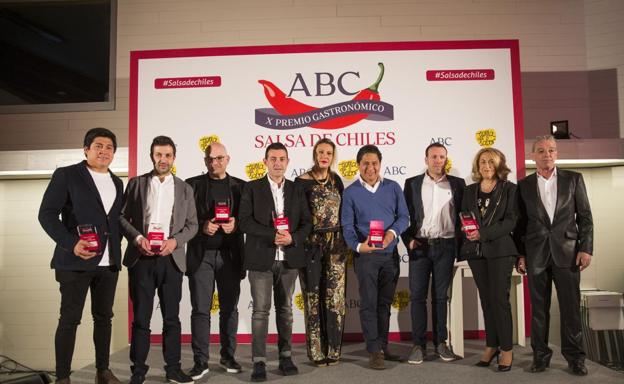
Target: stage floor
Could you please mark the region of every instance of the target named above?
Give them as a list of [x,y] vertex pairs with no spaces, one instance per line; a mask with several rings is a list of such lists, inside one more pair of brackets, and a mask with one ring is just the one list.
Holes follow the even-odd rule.
[[[302,384],[309,383],[337,384],[356,383],[361,384],[370,383],[401,384],[406,382],[439,384],[453,382],[487,384],[499,384],[503,382],[517,384],[523,384],[591,382],[604,384],[613,383],[624,384],[624,373],[612,370],[591,361],[587,361],[589,376],[583,378],[570,374],[566,364],[557,347],[551,346],[555,352],[550,368],[545,373],[535,374],[528,372],[532,358],[531,348],[514,347],[514,363],[511,372],[497,372],[495,363],[489,368],[475,367],[484,345],[483,340],[466,340],[465,347],[466,358],[450,363],[446,363],[432,356],[432,346],[429,350],[430,354],[423,364],[415,365],[404,363],[386,362],[386,370],[377,371],[367,368],[368,356],[362,343],[348,343],[343,346],[343,358],[340,364],[331,367],[317,368],[308,361],[304,344],[293,345],[293,358],[300,371],[299,375],[287,377],[281,376],[277,368],[277,346],[268,345],[268,382],[277,382],[281,384],[296,383]],[[250,374],[252,366],[250,359],[251,350],[248,344],[238,345],[236,358],[243,367],[243,372],[239,374],[227,374],[218,364],[219,353],[218,346],[211,347],[210,373],[197,383],[231,383],[250,382]],[[165,383],[161,347],[155,344],[150,351],[149,360],[150,370],[147,377],[147,383]],[[128,382],[130,377],[129,357],[129,346],[111,356],[111,368],[122,382]],[[72,383],[93,383],[95,374],[95,365],[90,365],[74,372],[71,377]],[[182,367],[186,371],[192,367],[192,352],[189,344],[182,347]],[[402,355],[407,355],[411,345],[407,343],[392,343],[391,350]]]

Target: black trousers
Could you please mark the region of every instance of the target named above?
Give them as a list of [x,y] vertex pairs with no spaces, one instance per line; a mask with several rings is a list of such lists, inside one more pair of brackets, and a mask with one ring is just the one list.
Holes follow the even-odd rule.
[[364,336],[367,351],[371,353],[386,350],[388,342],[388,336],[390,320],[390,310],[399,276],[399,259],[397,253],[381,253],[376,252],[368,254],[358,254],[354,260],[354,268],[358,281],[361,306],[359,311],[361,325]]
[[435,244],[424,243],[418,248],[411,251],[409,257],[409,278],[412,330],[412,337],[414,345],[426,346],[426,335],[428,315],[427,310],[427,301],[430,278],[432,282],[431,287],[432,331],[433,343],[436,347],[448,339],[447,318],[448,289],[452,279],[455,256],[455,238],[441,240]]
[[516,258],[512,256],[506,256],[495,258],[483,258],[467,261],[470,267],[477,286],[485,323],[486,337],[486,346],[493,348],[499,348],[504,351],[511,351],[513,344],[513,326],[510,301],[509,297],[511,281],[511,275]]
[[145,364],[150,346],[150,324],[154,303],[154,297],[157,292],[163,321],[163,352],[166,373],[181,369],[181,324],[179,318],[179,305],[182,293],[182,281],[183,275],[174,264],[173,258],[169,255],[162,257],[141,257],[135,265],[129,269],[129,278],[130,294],[133,306],[132,339],[131,337],[130,359],[134,365],[130,367],[133,373],[145,375],[150,367]]
[[211,330],[211,314],[215,285],[215,281],[218,291],[219,319],[219,330],[221,349],[220,353],[222,358],[233,358],[237,345],[236,338],[238,327],[238,302],[240,294],[240,286],[241,266],[233,263],[229,248],[222,250],[206,250],[200,266],[189,278],[189,286],[192,309],[191,320],[192,348],[195,362],[202,363],[208,362]]
[[529,288],[532,307],[531,340],[535,360],[544,360],[549,361],[552,355],[552,351],[548,346],[550,318],[550,310],[553,280],[556,290],[559,304],[561,324],[560,328],[561,336],[561,351],[564,357],[568,362],[585,361],[585,353],[582,348],[582,336],[580,312],[580,272],[577,266],[566,268],[559,268],[551,263],[547,268],[538,270],[529,268],[528,273]]
[[93,336],[96,358],[96,369],[101,370],[108,369],[109,361],[111,334],[111,320],[113,316],[113,306],[118,274],[114,267],[98,267],[93,271],[71,271],[55,270],[55,277],[60,286],[61,299],[60,316],[55,336],[56,376],[58,380],[70,377],[71,365],[75,343],[77,326],[80,324],[87,293],[90,288],[91,294],[91,311],[94,323]]

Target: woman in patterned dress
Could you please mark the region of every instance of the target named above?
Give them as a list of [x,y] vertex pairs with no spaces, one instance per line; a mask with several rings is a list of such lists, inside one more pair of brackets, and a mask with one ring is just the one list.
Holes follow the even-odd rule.
[[342,236],[339,219],[340,213],[341,197],[344,187],[340,177],[330,169],[335,161],[335,144],[330,140],[325,138],[318,141],[313,148],[313,167],[307,172],[296,179],[296,183],[304,189],[312,215],[314,228],[307,240],[305,246],[309,259],[308,267],[301,270],[299,275],[304,304],[307,351],[309,359],[318,366],[336,365],[340,358],[345,315],[345,287],[347,254],[348,250]]

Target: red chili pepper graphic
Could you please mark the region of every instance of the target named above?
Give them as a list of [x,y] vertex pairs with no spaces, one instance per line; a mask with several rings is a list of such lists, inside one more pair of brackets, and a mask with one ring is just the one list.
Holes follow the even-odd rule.
[[[313,111],[320,109],[315,107],[305,104],[293,98],[286,96],[286,94],[271,82],[266,80],[259,80],[258,82],[263,85],[266,98],[274,109],[282,115],[294,115]],[[351,115],[338,117],[310,125],[311,127],[323,129],[333,129],[346,127],[362,120],[368,117],[369,113],[360,113]],[[376,81],[369,87],[360,91],[352,100],[367,100],[380,101],[380,96],[378,90],[384,74],[384,67],[383,63],[378,63],[380,69],[380,73]]]

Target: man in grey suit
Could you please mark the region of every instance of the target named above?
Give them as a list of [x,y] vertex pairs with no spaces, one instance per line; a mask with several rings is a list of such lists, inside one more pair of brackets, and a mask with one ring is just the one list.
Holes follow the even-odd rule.
[[179,318],[179,303],[181,299],[183,274],[186,270],[186,258],[184,246],[197,232],[198,226],[195,202],[192,188],[182,180],[173,175],[171,171],[175,159],[176,147],[170,137],[159,136],[153,139],[150,150],[150,154],[154,167],[150,172],[130,180],[126,190],[120,223],[129,244],[126,250],[123,263],[129,270],[130,295],[133,303],[133,318],[130,357],[133,364],[130,384],[139,384],[145,382],[145,376],[149,368],[146,363],[150,345],[150,323],[154,302],[154,294],[158,292],[163,321],[163,351],[167,381],[175,383],[192,383],[193,379],[181,371],[181,326]]
[[552,286],[554,280],[560,307],[561,329],[561,352],[567,361],[573,374],[583,376],[588,374],[584,363],[585,354],[582,348],[582,340],[580,310],[580,272],[590,265],[593,251],[593,220],[584,182],[581,174],[556,167],[557,151],[556,140],[551,136],[543,136],[537,138],[533,145],[532,152],[538,171],[518,182],[521,218],[515,232],[519,253],[526,256],[518,259],[518,272],[528,272],[530,297],[532,306],[531,340],[534,356],[530,372],[543,372],[549,365],[553,352],[548,346],[549,315]]

